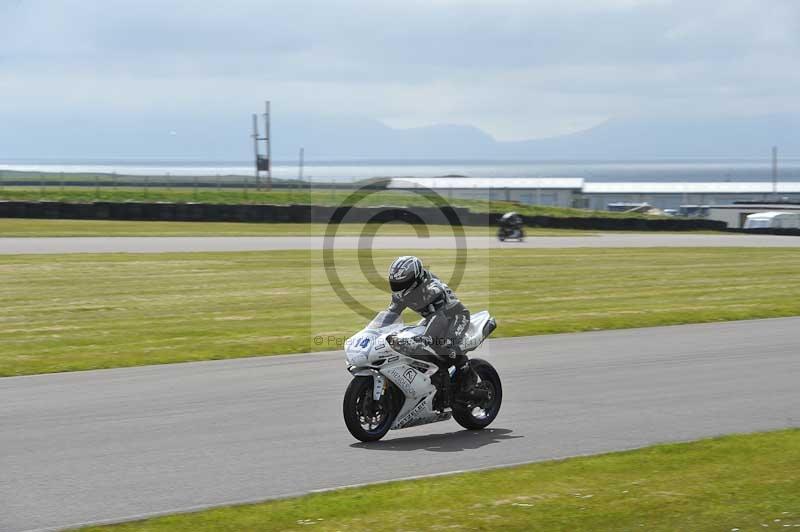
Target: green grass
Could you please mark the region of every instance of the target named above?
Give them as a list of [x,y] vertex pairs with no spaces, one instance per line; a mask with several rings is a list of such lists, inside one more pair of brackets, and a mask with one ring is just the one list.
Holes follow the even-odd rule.
[[[251,189],[235,189],[199,188],[195,191],[191,188],[170,188],[162,187],[145,189],[137,187],[120,188],[83,186],[61,187],[6,187],[0,188],[0,200],[87,202],[96,201],[194,202],[226,204],[248,203],[279,204],[341,205],[350,198],[349,203],[356,203],[360,206],[379,206],[383,205],[432,207],[431,200],[424,196],[409,192],[384,190],[372,193],[361,191],[353,197],[353,190],[301,189],[276,189],[270,192]],[[588,217],[592,216],[613,217],[653,218],[642,214],[514,204],[503,201],[492,201],[449,198],[445,195],[444,199],[449,205],[468,208],[475,212],[504,212],[515,210],[523,214],[563,217]]]
[[[329,285],[319,253],[307,251],[231,253],[18,255],[0,255],[0,350],[0,376],[337,349],[337,342],[314,343],[314,336],[342,338],[360,329],[366,320],[343,305]],[[498,319],[497,337],[795,315],[800,314],[800,250],[756,248],[552,249],[469,250],[465,279],[456,292],[473,312],[487,307]],[[344,284],[360,302],[377,311],[387,304],[388,295],[364,280],[355,253],[340,251],[336,266]],[[454,263],[454,251],[430,251],[421,255],[429,266],[448,280]],[[376,271],[382,272],[398,251],[375,251]]]
[[519,467],[348,489],[284,500],[216,509],[84,530],[121,532],[246,531],[312,530],[325,531],[420,530],[605,531],[609,530],[686,531],[711,531],[796,530],[800,525],[800,429],[768,433],[730,436],[689,443],[660,445],[633,451],[531,464]]
[[[10,219],[0,219],[0,237],[53,237],[90,236],[298,236],[325,235],[327,224],[249,223],[221,222],[182,222],[87,220]],[[531,228],[526,230],[528,236],[556,236],[593,235],[586,231],[564,229]],[[373,227],[378,230],[377,235],[415,235],[415,228],[403,223],[393,223]],[[367,224],[350,223],[340,225],[337,230],[337,235],[360,235],[362,231],[369,228]],[[494,236],[497,228],[488,227],[464,227],[465,233],[470,236]],[[430,235],[453,236],[453,229],[448,226],[427,226]]]

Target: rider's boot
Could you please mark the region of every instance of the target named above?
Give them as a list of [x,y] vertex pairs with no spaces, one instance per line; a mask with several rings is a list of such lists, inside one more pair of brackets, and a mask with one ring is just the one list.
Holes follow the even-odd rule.
[[461,354],[456,356],[456,365],[455,382],[458,395],[467,399],[485,399],[488,395],[486,391],[476,386],[478,381],[478,376],[476,372],[469,363],[468,359],[465,355]]

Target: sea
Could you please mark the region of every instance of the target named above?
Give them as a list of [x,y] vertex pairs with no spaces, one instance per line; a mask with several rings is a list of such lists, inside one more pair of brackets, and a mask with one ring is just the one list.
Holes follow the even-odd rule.
[[[383,160],[357,159],[330,161],[306,161],[302,168],[297,161],[276,161],[271,172],[274,178],[328,181],[350,181],[379,177],[438,177],[451,175],[487,178],[512,177],[579,177],[591,182],[667,182],[768,181],[772,179],[772,164],[770,159],[710,159],[604,160]],[[38,173],[102,173],[122,175],[177,176],[248,176],[253,174],[253,164],[248,161],[207,161],[195,159],[85,159],[63,160],[0,159],[0,170],[24,171]],[[778,179],[800,181],[800,158],[781,158],[778,162]]]

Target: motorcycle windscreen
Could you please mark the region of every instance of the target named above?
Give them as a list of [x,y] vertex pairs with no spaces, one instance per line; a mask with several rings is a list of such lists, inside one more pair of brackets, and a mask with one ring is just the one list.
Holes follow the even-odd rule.
[[400,317],[398,313],[390,312],[385,310],[378,313],[367,326],[367,329],[379,329],[397,322]]

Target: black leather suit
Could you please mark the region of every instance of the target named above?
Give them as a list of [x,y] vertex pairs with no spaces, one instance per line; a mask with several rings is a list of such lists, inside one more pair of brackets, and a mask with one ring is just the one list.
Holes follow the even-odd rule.
[[450,358],[458,366],[466,362],[466,357],[462,352],[461,346],[469,324],[470,313],[446,284],[433,274],[426,270],[422,282],[407,294],[401,295],[394,293],[389,307],[376,318],[379,322],[377,326],[387,325],[396,321],[405,308],[409,308],[418,313],[425,319],[426,330],[415,338],[416,342],[398,347],[412,356],[433,354]]

